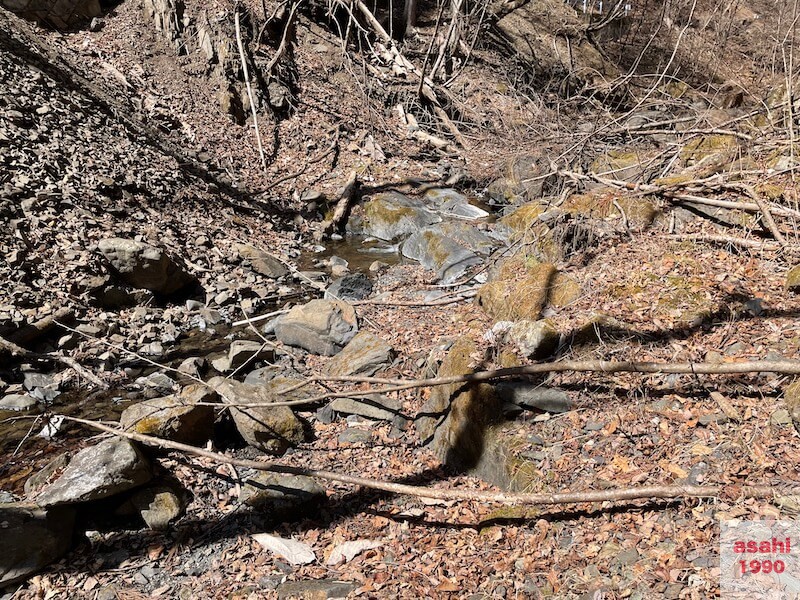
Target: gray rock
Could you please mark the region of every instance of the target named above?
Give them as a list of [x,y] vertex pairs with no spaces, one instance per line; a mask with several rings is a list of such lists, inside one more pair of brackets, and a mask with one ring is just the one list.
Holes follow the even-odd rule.
[[262,343],[249,340],[235,340],[230,345],[227,357],[220,358],[211,362],[217,371],[224,372],[235,370],[239,368],[246,363],[252,364],[257,361],[266,360],[270,361],[274,360],[274,351],[268,348]]
[[0,588],[17,583],[62,557],[71,547],[75,517],[75,510],[69,506],[44,508],[30,503],[0,503],[0,535],[3,541],[3,550],[0,554]]
[[136,492],[130,501],[139,513],[149,529],[159,531],[166,530],[171,522],[182,516],[185,511],[186,505],[185,499],[186,495],[183,490],[175,489],[175,486],[162,484],[145,488]]
[[469,268],[482,262],[481,255],[488,255],[496,244],[494,240],[472,226],[462,222],[446,222],[421,229],[411,235],[402,245],[402,255],[418,261],[426,268],[436,271],[438,278],[445,283],[453,282]]
[[269,507],[273,511],[282,511],[320,501],[326,498],[325,490],[311,478],[302,476],[287,475],[271,473],[261,473],[248,479],[242,489],[240,500],[251,507],[264,508]]
[[342,376],[358,374],[372,375],[382,366],[391,361],[392,355],[392,350],[388,343],[370,332],[361,331],[328,363],[325,370],[329,375]]
[[214,412],[212,407],[203,405],[198,406],[197,402],[212,403],[218,401],[218,394],[201,384],[191,384],[182,390],[180,395],[155,398],[128,406],[120,417],[120,424],[123,429],[189,444],[206,442],[213,434]]
[[526,410],[536,409],[552,413],[563,413],[573,409],[573,405],[568,394],[564,391],[556,388],[551,388],[527,382],[503,382],[495,385],[495,393],[500,400],[514,404]]
[[152,476],[150,464],[137,447],[126,439],[114,438],[84,449],[75,455],[59,478],[43,490],[35,500],[40,506],[47,506],[97,500],[134,488],[149,481]]
[[373,285],[367,276],[362,273],[354,273],[342,277],[332,282],[325,292],[325,298],[328,299],[350,301],[366,299],[373,293]]
[[363,207],[352,216],[347,226],[355,233],[389,241],[406,236],[428,225],[440,222],[441,218],[432,211],[428,209],[422,201],[410,198],[396,191],[377,194],[364,203]]
[[489,213],[478,207],[472,205],[465,196],[450,188],[444,188],[442,189],[434,189],[428,190],[425,194],[425,198],[431,207],[441,214],[446,217],[456,218],[468,220],[475,220],[488,217]]
[[371,394],[364,398],[357,399],[349,398],[337,398],[332,401],[329,406],[334,412],[345,415],[356,415],[370,419],[377,420],[393,421],[397,416],[401,416],[402,402],[379,394]]
[[544,319],[536,321],[524,320],[513,323],[507,333],[508,339],[516,345],[522,355],[529,358],[540,359],[552,355],[558,347],[560,337],[558,332],[549,321]]
[[230,412],[238,431],[249,445],[271,454],[282,454],[288,447],[301,443],[304,437],[302,424],[290,409],[284,406],[276,407],[265,406],[249,407],[241,405],[260,404],[269,404],[277,400],[269,388],[250,385],[216,376],[208,382],[209,387],[217,391],[226,404],[236,404],[241,406],[230,406]]
[[202,357],[190,357],[181,362],[177,369],[181,373],[191,377],[199,378],[207,369],[207,360]]
[[0,410],[23,411],[34,409],[38,405],[38,400],[27,394],[10,394],[0,399]]
[[135,240],[116,238],[110,238],[99,241],[98,248],[108,263],[111,271],[130,286],[149,290],[155,293],[169,295],[181,290],[196,280],[161,249]]
[[314,598],[315,600],[338,599],[347,598],[351,592],[355,590],[357,586],[353,583],[330,580],[303,580],[282,583],[276,587],[276,592],[279,600],[287,600],[299,598]]
[[371,432],[355,428],[347,428],[337,438],[339,443],[356,444],[369,444],[372,440]]
[[64,468],[69,463],[69,458],[67,454],[61,454],[34,473],[25,481],[24,488],[25,495],[29,497],[37,493],[45,487],[54,474]]
[[289,271],[285,265],[275,257],[248,244],[238,244],[236,247],[241,258],[249,261],[254,271],[269,278],[278,278],[288,275]]
[[275,327],[275,334],[278,340],[288,345],[302,348],[312,353],[331,356],[335,354],[355,336],[358,331],[357,319],[353,307],[343,301],[327,300],[313,300],[306,304],[293,307],[287,314],[280,317]]

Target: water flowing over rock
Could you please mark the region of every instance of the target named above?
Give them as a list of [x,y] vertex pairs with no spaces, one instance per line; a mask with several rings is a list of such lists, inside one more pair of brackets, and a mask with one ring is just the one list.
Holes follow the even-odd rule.
[[112,272],[121,278],[124,282],[133,287],[146,289],[155,293],[167,295],[172,294],[186,287],[194,282],[194,278],[180,266],[161,249],[138,241],[120,238],[109,238],[99,241],[98,248],[107,261]]
[[58,479],[44,489],[35,499],[38,504],[45,506],[83,502],[102,499],[136,487],[149,481],[153,477],[150,464],[138,448],[127,439],[113,438],[102,442],[94,446],[83,449],[74,456]]
[[313,300],[307,304],[295,306],[285,315],[279,318],[275,326],[275,334],[278,340],[288,345],[302,348],[314,354],[332,356],[341,350],[359,332],[355,311],[352,306],[342,301],[330,300]]
[[301,443],[304,438],[303,425],[290,409],[284,406],[273,407],[267,406],[246,406],[252,404],[268,404],[278,401],[268,388],[255,386],[219,377],[215,377],[208,381],[208,386],[217,391],[225,403],[230,405],[230,411],[237,429],[248,444],[267,453],[279,455],[291,446]]

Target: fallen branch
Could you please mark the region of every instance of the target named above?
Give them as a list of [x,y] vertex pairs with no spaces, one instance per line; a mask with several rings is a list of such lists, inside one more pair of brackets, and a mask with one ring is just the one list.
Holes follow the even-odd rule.
[[727,363],[674,363],[615,361],[561,361],[556,362],[532,364],[516,367],[484,371],[452,376],[413,380],[392,379],[361,376],[332,376],[324,375],[309,377],[306,381],[310,383],[320,382],[364,383],[388,387],[327,393],[301,400],[271,403],[247,404],[251,407],[288,406],[303,406],[335,398],[357,398],[372,394],[383,394],[425,387],[431,387],[462,383],[477,383],[551,373],[566,372],[595,372],[609,374],[624,372],[646,374],[726,375],[769,372],[790,375],[800,375],[800,361],[746,361]]
[[74,312],[68,308],[63,308],[50,315],[32,323],[27,324],[8,334],[8,338],[13,344],[26,345],[36,340],[40,337],[44,335],[57,324],[57,321],[70,321],[74,319]]
[[353,476],[326,470],[309,469],[253,460],[240,459],[181,443],[118,429],[95,421],[65,416],[66,420],[158,448],[177,451],[209,459],[219,463],[257,470],[305,476],[392,493],[439,500],[470,501],[516,505],[552,505],[628,501],[644,499],[664,499],[710,497],[743,498],[767,498],[800,494],[800,488],[769,486],[735,486],[659,485],[599,490],[571,491],[556,493],[518,493],[446,488],[431,488],[357,476]]
[[356,191],[359,184],[356,170],[353,170],[340,194],[340,197],[330,218],[323,221],[317,230],[314,234],[314,240],[320,241],[337,227],[345,218],[356,195]]
[[800,253],[800,248],[796,247],[788,247],[782,248],[778,243],[767,241],[761,241],[730,236],[723,235],[701,234],[674,234],[662,236],[667,239],[708,242],[713,243],[727,245],[743,248],[767,251],[781,251],[796,254]]
[[787,247],[788,243],[776,223],[771,213],[771,210],[765,201],[761,197],[752,187],[742,184],[738,186],[748,197],[754,200],[760,209],[766,226],[777,242],[783,247]]
[[255,101],[251,86],[244,48],[241,35],[240,20],[238,8],[235,11],[235,23],[236,37],[242,68],[243,75],[250,104],[259,154],[263,168],[266,174],[268,169],[267,165],[258,123],[258,118]]
[[[648,194],[658,195],[670,200],[710,206],[720,208],[726,208],[745,211],[745,212],[758,213],[763,210],[758,203],[752,203],[713,199],[689,194],[677,193],[672,191],[671,187],[639,183],[634,183],[606,178],[593,173],[585,174],[577,173],[572,171],[560,170],[559,175],[575,180],[590,180],[610,187]],[[800,212],[787,208],[773,205],[770,209],[773,214],[784,216],[800,216]]]

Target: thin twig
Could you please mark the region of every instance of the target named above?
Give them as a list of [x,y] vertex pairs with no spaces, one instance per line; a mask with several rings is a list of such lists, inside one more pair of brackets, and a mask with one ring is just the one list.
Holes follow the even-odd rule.
[[242,67],[243,75],[250,104],[258,148],[259,153],[263,168],[266,174],[268,169],[258,123],[258,116],[254,97],[251,86],[244,48],[241,35],[239,11],[237,6],[235,9],[235,26],[237,43]]

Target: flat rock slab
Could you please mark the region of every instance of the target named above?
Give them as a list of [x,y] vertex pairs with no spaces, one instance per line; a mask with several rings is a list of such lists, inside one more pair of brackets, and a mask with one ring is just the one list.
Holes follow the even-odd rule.
[[567,392],[563,390],[525,382],[502,382],[495,385],[495,391],[498,397],[505,402],[509,402],[527,410],[538,410],[553,413],[564,413],[573,409],[574,405]]
[[423,267],[436,271],[438,279],[446,283],[452,282],[462,275],[468,268],[483,262],[482,256],[487,256],[498,243],[471,225],[461,222],[446,222],[421,229],[410,236],[402,245],[402,256],[419,261]]
[[279,318],[275,326],[275,334],[278,340],[288,345],[302,348],[313,354],[332,356],[340,351],[359,331],[354,307],[344,302],[335,300],[317,300],[294,307],[285,315]]
[[281,406],[276,407],[264,406],[247,407],[252,404],[267,405],[277,400],[269,388],[250,385],[233,380],[216,377],[209,380],[208,385],[219,393],[224,403],[238,405],[229,407],[231,414],[238,431],[249,445],[270,454],[280,455],[291,446],[301,443],[304,438],[303,425],[289,407]]
[[197,404],[198,402],[211,403],[218,401],[218,394],[199,384],[192,384],[183,389],[180,395],[172,395],[148,400],[128,406],[123,412],[120,418],[120,424],[124,429],[148,435],[190,444],[203,442],[210,439],[213,431],[214,417],[213,407]]
[[325,292],[325,299],[352,301],[360,300],[368,298],[373,293],[373,285],[367,276],[362,273],[352,273],[344,276],[332,282]]
[[84,502],[106,498],[141,485],[148,482],[152,477],[150,464],[137,447],[126,439],[114,438],[84,449],[77,453],[69,463],[60,477],[42,491],[36,499],[37,504],[46,506]]
[[238,369],[246,363],[252,364],[258,361],[266,360],[271,362],[274,358],[274,351],[266,347],[264,343],[248,340],[235,340],[230,345],[227,356],[212,361],[212,364],[217,371],[221,372],[225,372]]
[[269,508],[271,512],[282,512],[306,505],[324,500],[326,496],[325,490],[310,477],[271,473],[261,473],[248,479],[242,489],[240,500],[250,506],[258,508]]
[[345,415],[355,415],[374,420],[380,420],[391,421],[398,417],[403,418],[401,413],[402,405],[400,400],[394,399],[378,394],[372,394],[367,397],[359,399],[347,398],[337,398],[332,401],[329,406],[334,412]]
[[129,239],[117,238],[102,239],[98,244],[98,248],[108,263],[111,271],[130,286],[149,290],[155,293],[167,295],[172,294],[193,283],[196,280],[160,248],[141,242]]
[[0,503],[0,534],[2,538],[2,552],[0,552],[0,588],[19,582],[63,556],[69,550],[72,541],[75,518],[75,510],[68,506],[44,508],[31,503]]
[[439,212],[442,216],[468,220],[476,220],[485,218],[489,216],[488,212],[476,206],[470,204],[467,197],[453,189],[449,188],[436,188],[427,191],[425,194],[425,199],[429,204],[429,206]]
[[392,350],[388,343],[379,337],[369,332],[363,331],[357,334],[328,364],[326,368],[327,374],[341,376],[360,374],[371,376],[382,366],[391,361],[392,355]]
[[237,244],[237,251],[241,258],[249,261],[253,270],[262,275],[269,278],[278,278],[288,275],[289,271],[287,267],[279,260],[271,255],[248,244]]

